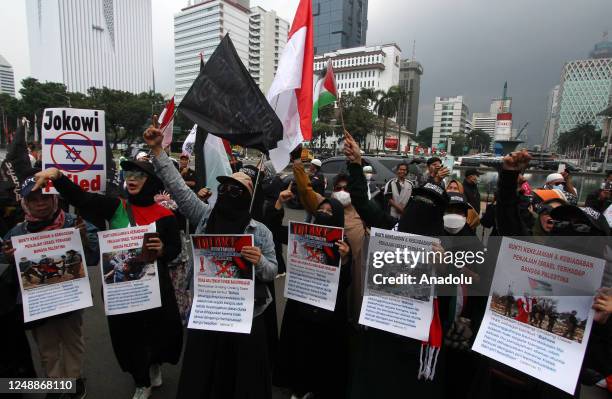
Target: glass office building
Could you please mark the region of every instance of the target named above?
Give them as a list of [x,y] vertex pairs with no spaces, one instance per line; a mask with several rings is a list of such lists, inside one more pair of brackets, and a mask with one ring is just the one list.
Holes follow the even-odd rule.
[[366,43],[368,0],[313,0],[314,32],[314,46],[315,54],[319,55],[341,49],[362,46]]

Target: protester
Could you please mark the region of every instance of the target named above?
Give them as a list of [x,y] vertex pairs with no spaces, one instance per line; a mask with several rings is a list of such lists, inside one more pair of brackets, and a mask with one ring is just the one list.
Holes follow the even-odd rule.
[[[126,314],[107,316],[112,345],[117,359],[122,370],[131,374],[136,387],[133,399],[145,399],[151,396],[152,388],[161,386],[162,378],[160,364],[165,363],[177,364],[182,346],[182,324],[167,266],[180,253],[181,247],[178,225],[173,213],[155,202],[154,196],[163,190],[163,185],[156,175],[152,163],[144,161],[124,161],[121,166],[125,171],[126,178],[127,200],[82,191],[81,189],[57,169],[51,168],[37,174],[37,187],[42,187],[48,180],[52,180],[54,186],[63,197],[78,209],[86,207],[95,209],[102,217],[108,221],[111,229],[124,228],[130,226],[142,226],[155,223],[159,237],[150,238],[146,246],[156,255],[162,307]],[[180,174],[172,167],[180,180]],[[126,337],[137,337],[134,339],[126,339]]]
[[322,162],[318,159],[314,159],[310,161],[309,171],[309,175],[314,191],[323,196],[325,194],[325,190],[327,186],[327,181],[325,177],[321,172]]
[[[480,219],[479,215],[470,204],[467,215],[467,223],[474,232],[480,223]],[[447,193],[459,193],[464,195],[464,188],[462,184],[456,179],[451,179],[446,188]]]
[[412,188],[412,183],[406,179],[408,171],[408,165],[402,161],[396,167],[396,177],[388,181],[384,188],[384,196],[387,202],[389,211],[392,217],[399,218],[403,212],[405,206],[411,196]]
[[442,166],[442,162],[440,158],[433,156],[428,159],[426,163],[427,165],[427,170],[421,178],[419,185],[424,185],[427,183],[435,184],[441,186],[443,189],[445,185],[444,178],[450,174],[450,172],[447,168]]
[[585,206],[592,208],[601,213],[605,212],[605,211],[612,203],[611,190],[605,189],[598,189],[588,195],[585,201]]
[[[255,268],[255,304],[251,334],[241,334],[203,330],[189,329],[177,394],[177,398],[212,398],[217,399],[236,398],[271,398],[271,382],[265,323],[261,316],[272,301],[272,297],[265,283],[273,280],[277,272],[277,265],[272,234],[266,226],[252,219],[249,213],[249,207],[253,193],[253,182],[245,173],[238,172],[229,177],[219,177],[218,198],[213,208],[202,201],[184,182],[161,147],[163,136],[159,129],[150,128],[143,134],[144,142],[150,146],[155,170],[178,205],[180,211],[196,226],[196,234],[254,234],[254,246],[244,246],[241,253],[243,258],[252,263]],[[230,382],[226,379],[232,377]]]
[[481,174],[478,170],[474,169],[468,169],[465,173],[465,177],[463,183],[464,190],[464,194],[468,202],[476,212],[480,216],[481,204],[481,200],[479,191],[478,186],[478,179]]
[[577,205],[577,192],[573,185],[573,182],[571,176],[567,170],[562,173],[554,173],[550,174],[546,177],[546,181],[543,187],[545,189],[557,189],[563,191],[568,203],[573,205]]
[[373,170],[372,166],[368,165],[367,165],[363,167],[363,172],[366,178],[368,185],[368,199],[371,199],[370,200],[375,197],[380,191],[376,185],[375,182],[372,181],[373,177]]
[[[82,374],[85,345],[83,334],[83,310],[77,310],[30,323],[33,336],[38,348],[45,376],[49,378],[76,378],[76,392],[72,397],[83,398],[87,394],[84,379]],[[20,191],[22,197],[21,206],[25,214],[25,221],[18,224],[10,230],[4,238],[7,241],[16,236],[73,227],[79,229],[87,264],[93,266],[98,263],[99,255],[97,228],[74,215],[63,211],[59,206],[58,195],[50,194],[43,194],[41,190],[34,190],[36,183],[36,178],[32,175],[23,182]],[[15,265],[14,255],[15,249],[3,247],[3,255],[11,264]]]
[[198,192],[197,185],[197,180],[196,175],[194,170],[189,167],[190,158],[188,154],[181,154],[179,158],[179,171],[181,175],[187,186],[191,188],[194,192]]
[[[346,396],[348,359],[347,289],[351,281],[351,260],[350,247],[343,240],[336,243],[341,259],[340,281],[334,310],[330,311],[290,299],[286,302],[282,324],[279,346],[280,352],[278,379],[285,382],[292,392],[292,399],[302,398],[309,393],[316,398],[341,398]],[[320,203],[314,214],[313,223],[327,226],[344,227],[344,206],[334,198]],[[288,240],[288,228],[281,225],[284,215],[283,204],[294,196],[290,188],[280,193],[274,209],[267,214],[267,225],[271,227],[276,237],[286,244]],[[320,359],[326,359],[323,363]]]
[[606,177],[602,182],[600,186],[601,189],[610,190],[612,190],[612,171],[608,171]]

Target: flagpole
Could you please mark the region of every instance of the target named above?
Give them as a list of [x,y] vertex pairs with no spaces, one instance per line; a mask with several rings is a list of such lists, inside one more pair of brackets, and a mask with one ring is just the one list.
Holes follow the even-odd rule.
[[257,169],[257,174],[255,184],[253,190],[253,194],[251,200],[249,211],[250,214],[252,214],[252,210],[256,193],[260,176],[261,169],[263,165],[265,158],[265,153],[262,152],[261,157],[259,162],[259,166]]

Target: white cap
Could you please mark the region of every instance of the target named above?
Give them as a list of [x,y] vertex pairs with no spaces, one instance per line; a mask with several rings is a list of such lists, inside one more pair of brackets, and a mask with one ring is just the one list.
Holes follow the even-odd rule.
[[363,167],[363,172],[366,173],[371,173],[373,172],[373,168],[370,166],[368,165]]
[[546,184],[559,181],[565,181],[565,180],[562,174],[558,173],[551,173],[553,174],[549,174],[546,179]]
[[136,160],[140,161],[147,157],[149,155],[146,152],[142,151],[140,152],[136,155]]
[[322,162],[318,159],[314,159],[309,162],[313,165],[314,165],[320,168],[322,164]]

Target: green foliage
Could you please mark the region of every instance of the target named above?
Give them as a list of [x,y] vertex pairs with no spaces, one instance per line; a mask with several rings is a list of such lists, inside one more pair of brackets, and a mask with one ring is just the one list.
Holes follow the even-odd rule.
[[405,100],[406,94],[400,86],[392,86],[386,91],[367,89],[362,89],[359,93],[358,97],[368,102],[368,104],[373,104],[373,108],[379,118],[382,118],[383,122],[383,133],[382,138],[383,148],[384,150],[384,143],[386,138],[387,124],[388,119],[396,116],[399,111],[401,104]]
[[453,143],[451,146],[451,154],[454,156],[461,156],[466,154],[469,147],[469,142],[468,135],[463,132],[456,132],[452,134],[452,139]]
[[467,134],[467,144],[470,148],[479,152],[483,152],[490,148],[489,147],[491,142],[491,137],[484,131],[480,129],[475,129]]
[[586,123],[580,124],[568,131],[561,133],[557,139],[557,147],[561,153],[565,153],[571,150],[581,150],[587,146],[592,145],[600,146],[603,145],[601,138],[601,131],[596,129],[594,125],[588,122]]
[[428,127],[418,132],[415,140],[417,141],[419,145],[423,146],[430,147],[432,143],[433,127]]
[[[340,102],[342,106],[344,122],[346,129],[359,143],[363,143],[367,134],[373,130],[375,126],[376,117],[368,108],[368,100],[360,96],[355,96],[350,93],[347,93],[341,97]],[[342,123],[338,117],[338,124]]]

